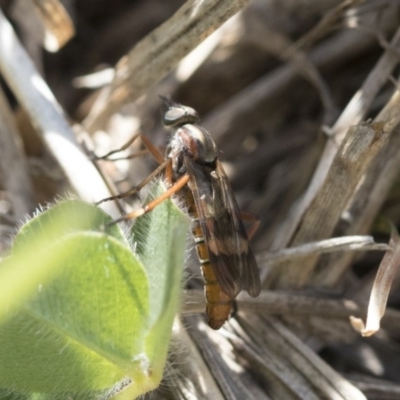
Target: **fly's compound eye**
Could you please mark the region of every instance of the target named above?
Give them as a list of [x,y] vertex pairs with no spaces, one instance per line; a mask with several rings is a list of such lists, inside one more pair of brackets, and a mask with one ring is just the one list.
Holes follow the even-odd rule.
[[184,118],[185,114],[184,110],[181,108],[170,108],[165,114],[163,118],[163,121],[164,125],[168,126],[172,126],[176,124],[179,124],[179,120],[180,121]]
[[189,107],[183,106],[177,107],[170,107],[163,117],[163,124],[168,127],[175,127],[197,122],[199,119],[197,112],[193,109]]

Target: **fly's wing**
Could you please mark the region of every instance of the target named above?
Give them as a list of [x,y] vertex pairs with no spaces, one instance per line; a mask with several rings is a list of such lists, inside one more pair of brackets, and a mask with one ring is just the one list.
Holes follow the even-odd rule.
[[231,246],[235,247],[238,254],[241,276],[242,286],[252,297],[256,297],[260,294],[261,286],[260,277],[258,267],[253,253],[250,247],[246,232],[240,215],[240,211],[235,199],[230,183],[220,162],[216,160],[216,169],[212,182],[215,199],[223,199],[216,202],[221,202],[225,211],[225,219],[226,228],[218,223],[220,230],[227,231],[227,236],[231,237]]
[[259,294],[261,286],[258,269],[254,256],[249,246],[249,242],[242,222],[240,217],[240,213],[229,182],[220,162],[217,159],[215,170],[208,167],[200,166],[194,163],[189,157],[185,157],[185,165],[191,178],[189,185],[192,192],[199,215],[200,222],[208,250],[210,261],[219,284],[225,293],[231,298],[235,298],[242,289],[246,289],[251,296],[255,297]]

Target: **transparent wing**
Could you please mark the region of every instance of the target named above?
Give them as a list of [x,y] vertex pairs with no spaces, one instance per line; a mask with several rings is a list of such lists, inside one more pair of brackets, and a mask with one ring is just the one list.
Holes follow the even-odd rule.
[[220,162],[216,160],[216,169],[206,166],[200,166],[194,163],[189,157],[185,157],[185,165],[190,176],[189,186],[193,194],[211,263],[218,282],[225,293],[230,297],[235,298],[242,289],[246,289],[251,296],[255,297],[259,294],[261,286],[257,264],[253,254],[241,219],[239,210],[229,182]]

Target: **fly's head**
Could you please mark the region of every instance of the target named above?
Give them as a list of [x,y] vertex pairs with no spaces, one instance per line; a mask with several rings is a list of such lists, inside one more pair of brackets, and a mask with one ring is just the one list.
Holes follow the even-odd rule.
[[169,103],[168,108],[164,115],[162,119],[164,126],[171,129],[178,128],[186,124],[194,124],[199,121],[199,117],[197,113],[193,108],[175,103]]
[[214,164],[217,158],[217,148],[209,133],[203,128],[197,124],[199,117],[197,113],[193,108],[176,103],[169,99],[163,98],[168,108],[163,117],[162,121],[165,127],[172,129],[173,132],[167,150],[167,156],[172,160],[173,170],[176,176],[180,176],[186,172],[184,161],[185,157],[190,158],[199,164],[203,165],[208,164]]

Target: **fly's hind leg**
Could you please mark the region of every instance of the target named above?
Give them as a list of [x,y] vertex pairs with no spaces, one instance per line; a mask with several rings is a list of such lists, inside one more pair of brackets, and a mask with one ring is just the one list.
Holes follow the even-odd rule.
[[[246,233],[249,240],[252,238],[258,229],[260,224],[260,220],[258,216],[254,214],[249,212],[241,211],[240,213],[242,221],[248,221],[250,222],[250,226],[246,229]],[[232,299],[232,308],[231,312],[230,317],[234,317],[238,312],[239,307],[236,299]]]
[[240,212],[242,221],[248,221],[252,224],[246,229],[246,233],[249,240],[252,238],[258,229],[261,221],[260,220],[258,216],[254,214],[249,212],[242,211]]

